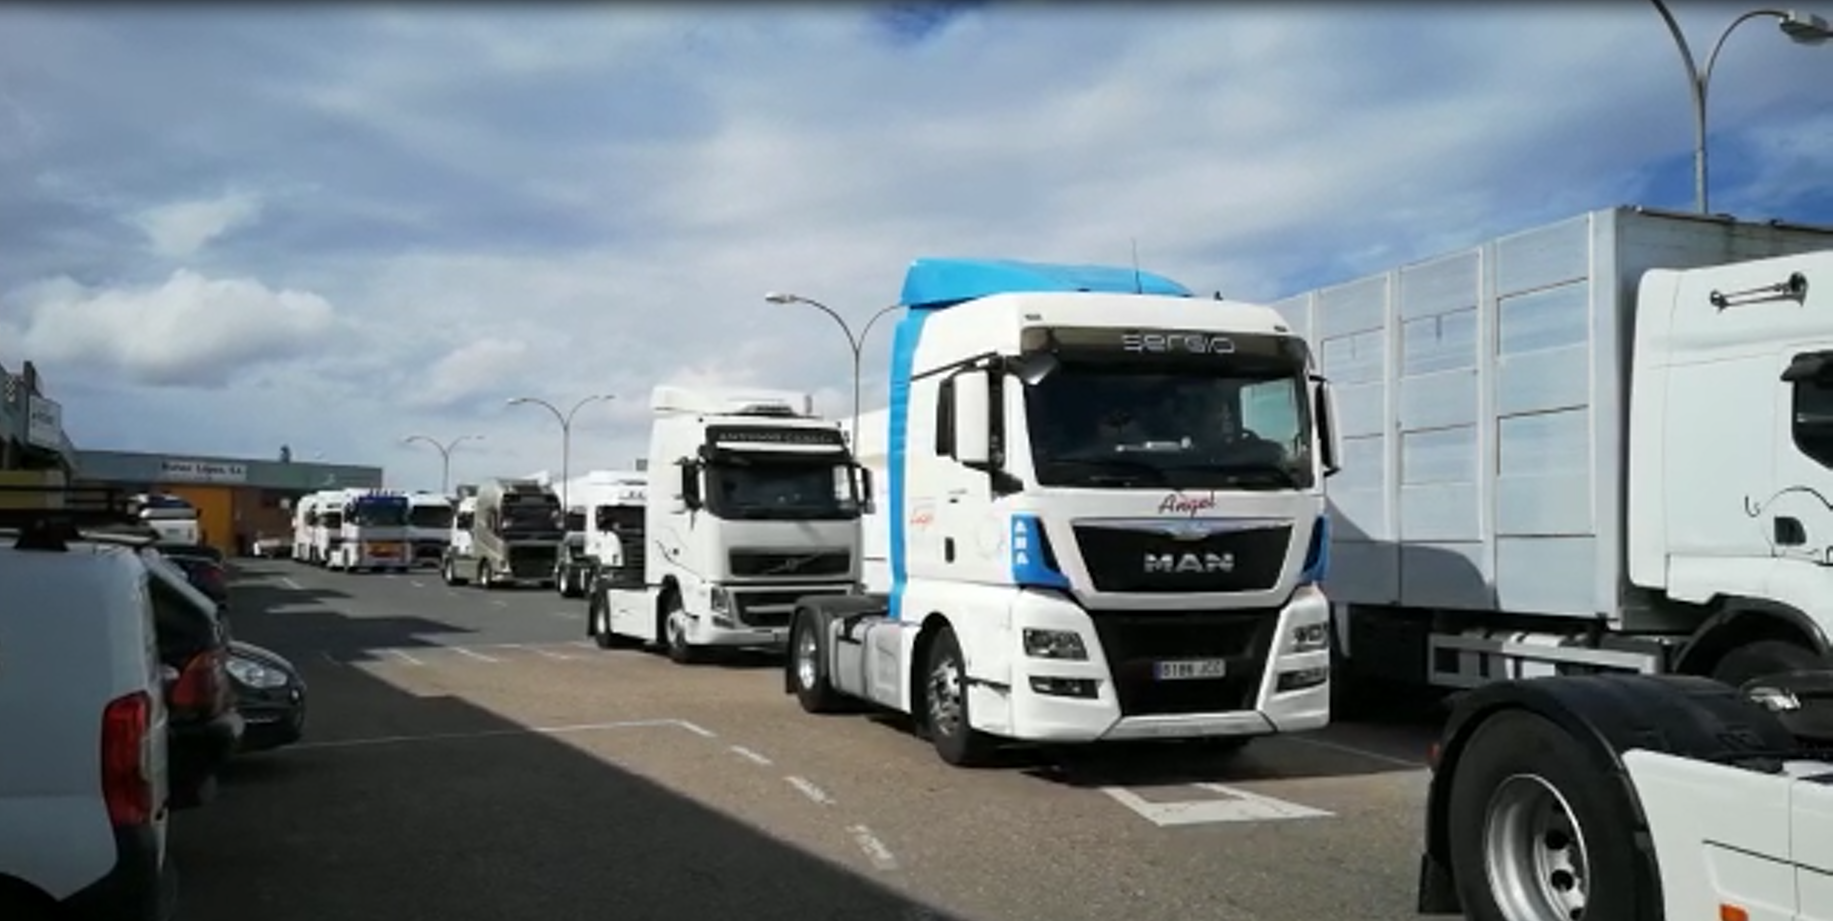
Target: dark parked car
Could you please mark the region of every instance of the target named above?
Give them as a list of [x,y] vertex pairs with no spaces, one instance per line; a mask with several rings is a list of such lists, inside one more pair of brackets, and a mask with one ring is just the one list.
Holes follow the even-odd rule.
[[249,753],[271,750],[292,744],[302,738],[306,713],[306,685],[297,669],[285,658],[266,648],[239,641],[231,641],[228,671],[235,688],[237,709],[245,723],[239,751]]
[[224,566],[202,555],[193,555],[161,546],[160,552],[184,571],[193,587],[215,602],[222,611],[229,608],[229,593],[227,572]]
[[159,657],[166,668],[166,690],[172,745],[169,754],[173,804],[177,809],[199,806],[211,799],[218,771],[238,748],[244,727],[242,716],[237,712],[228,668],[230,637],[214,601],[193,587],[184,571],[169,559],[149,547],[140,554],[149,572],[148,585],[154,609]]

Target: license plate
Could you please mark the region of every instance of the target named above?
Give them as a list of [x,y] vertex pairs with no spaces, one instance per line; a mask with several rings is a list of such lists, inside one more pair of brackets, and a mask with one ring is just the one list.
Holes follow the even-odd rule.
[[394,556],[397,552],[397,545],[391,544],[371,544],[368,548],[371,555],[376,556]]
[[1227,660],[1223,659],[1187,660],[1161,661],[1154,663],[1154,678],[1161,681],[1214,679],[1225,677],[1227,673]]

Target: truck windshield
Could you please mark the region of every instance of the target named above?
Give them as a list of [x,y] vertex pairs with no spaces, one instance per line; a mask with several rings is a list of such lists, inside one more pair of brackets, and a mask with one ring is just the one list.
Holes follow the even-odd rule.
[[724,455],[707,466],[707,506],[712,515],[730,519],[847,520],[859,515],[852,494],[850,469],[846,465],[827,460],[804,457],[771,458],[754,455]]
[[502,531],[550,533],[559,531],[561,524],[557,499],[550,497],[504,501],[501,507]]
[[1041,485],[1058,487],[1288,490],[1312,487],[1311,432],[1307,382],[1302,367],[1232,368],[1225,358],[1207,367],[1159,367],[1146,363],[1064,361],[1040,382],[1025,389],[1025,404],[1036,479]]
[[585,530],[586,517],[583,510],[575,510],[567,512],[564,521],[564,530],[569,533],[579,533]]
[[415,506],[409,510],[409,522],[412,527],[426,529],[446,529],[452,524],[454,516],[454,510],[447,506]]
[[324,528],[333,530],[341,528],[342,524],[342,516],[341,512],[322,512],[319,517],[319,525]]
[[631,530],[640,529],[644,523],[645,509],[641,506],[608,506],[598,506],[595,510],[595,520],[596,530],[603,532]]
[[354,502],[351,512],[351,523],[360,527],[402,527],[407,525],[409,516],[407,503],[401,502],[366,501]]

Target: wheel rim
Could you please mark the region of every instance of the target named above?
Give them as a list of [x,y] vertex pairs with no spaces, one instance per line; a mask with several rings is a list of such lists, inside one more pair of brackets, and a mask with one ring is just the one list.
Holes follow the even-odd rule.
[[806,626],[800,626],[797,633],[796,658],[796,676],[803,689],[814,689],[817,678],[817,668],[818,646],[817,638],[814,630]]
[[1552,784],[1536,775],[1514,775],[1503,782],[1492,796],[1487,810],[1484,833],[1485,866],[1491,890],[1504,917],[1511,921],[1578,921],[1584,917],[1588,894],[1589,866],[1583,831],[1573,818],[1570,804]]
[[667,619],[668,640],[671,646],[677,649],[686,649],[686,637],[685,618],[682,611],[677,607],[670,609]]
[[944,656],[931,670],[928,683],[927,706],[930,727],[943,735],[954,735],[961,723],[962,705],[959,668],[953,656]]

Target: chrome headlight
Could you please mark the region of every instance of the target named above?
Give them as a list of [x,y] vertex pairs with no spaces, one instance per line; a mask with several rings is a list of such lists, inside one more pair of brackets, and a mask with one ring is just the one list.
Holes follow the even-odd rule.
[[1065,660],[1084,660],[1088,658],[1086,647],[1080,635],[1073,631],[1063,630],[1026,628],[1022,631],[1025,654],[1029,657]]
[[1293,627],[1291,648],[1294,653],[1314,652],[1329,648],[1329,625],[1324,623],[1313,623]]
[[233,656],[228,661],[226,668],[233,678],[244,685],[260,689],[270,689],[287,685],[288,679],[284,673],[251,660]]

